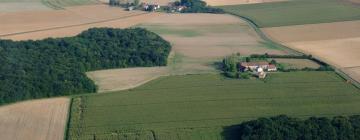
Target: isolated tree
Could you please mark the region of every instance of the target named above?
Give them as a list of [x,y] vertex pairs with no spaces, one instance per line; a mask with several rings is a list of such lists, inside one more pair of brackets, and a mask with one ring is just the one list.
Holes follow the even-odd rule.
[[274,64],[273,65],[277,64],[276,60],[272,59],[270,62],[270,64]]

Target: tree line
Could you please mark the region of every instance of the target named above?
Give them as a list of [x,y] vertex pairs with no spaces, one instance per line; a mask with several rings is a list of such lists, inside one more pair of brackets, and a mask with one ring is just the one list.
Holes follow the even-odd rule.
[[85,71],[105,69],[135,67],[142,66],[146,67],[155,66],[163,66],[167,64],[167,60],[171,47],[169,43],[156,34],[140,28],[128,29],[96,28],[92,28],[74,37],[58,38],[50,38],[42,40],[15,41],[7,40],[0,40],[0,104],[8,103],[22,100],[38,98],[96,92],[97,88],[93,81],[86,77]]
[[260,118],[256,120],[248,121],[236,126],[227,127],[223,133],[225,139],[232,140],[294,140],[360,140],[360,116],[356,115],[347,117],[342,116],[334,117],[331,119],[324,117],[312,117],[305,120],[294,118],[289,117],[284,115],[268,118]]
[[180,2],[175,2],[175,5],[180,6],[184,6],[188,7],[181,12],[188,13],[214,13],[219,14],[226,13],[223,10],[223,9],[211,7],[212,6],[208,6],[206,2],[202,0],[180,0]]

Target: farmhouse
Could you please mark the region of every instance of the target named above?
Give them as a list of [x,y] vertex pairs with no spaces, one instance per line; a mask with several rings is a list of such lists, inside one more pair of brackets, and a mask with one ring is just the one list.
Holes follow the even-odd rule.
[[277,71],[277,67],[274,65],[272,64],[271,63],[268,67],[267,71]]
[[270,62],[263,61],[260,61],[256,62],[240,62],[239,65],[239,71],[243,71],[242,72],[250,70],[251,71],[253,71],[253,74],[257,76],[258,78],[262,79],[266,77],[267,73],[266,74],[265,70],[269,72],[273,71],[277,71],[277,69],[275,65],[271,64],[268,63]]
[[264,79],[266,76],[266,74],[262,68],[258,67],[256,70],[256,71],[255,75],[259,77],[257,78]]
[[277,69],[275,65],[271,64],[269,64],[269,62],[264,61],[261,61],[257,62],[240,62],[239,66],[241,72],[242,71],[246,71],[248,70],[255,71],[259,68],[260,68],[267,71],[277,71]]
[[152,4],[142,3],[141,6],[142,7],[144,11],[156,11],[156,10],[160,9],[160,5],[156,4]]

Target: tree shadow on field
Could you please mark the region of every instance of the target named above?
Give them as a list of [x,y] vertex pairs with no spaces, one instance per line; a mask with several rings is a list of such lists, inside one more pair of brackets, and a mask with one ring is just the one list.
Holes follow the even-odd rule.
[[241,138],[242,126],[240,125],[231,125],[233,126],[228,126],[223,128],[223,132],[221,134],[224,139],[225,140],[241,140]]

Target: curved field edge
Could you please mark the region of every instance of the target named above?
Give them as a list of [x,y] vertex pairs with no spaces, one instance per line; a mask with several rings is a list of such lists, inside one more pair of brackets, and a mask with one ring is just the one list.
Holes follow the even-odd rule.
[[[261,27],[258,26],[254,20],[245,16],[239,15],[238,13],[234,13],[227,11],[225,12],[227,13],[236,16],[240,18],[249,23],[249,24],[263,40],[267,41],[268,43],[277,47],[284,48],[291,51],[292,53],[298,55],[306,55],[305,53],[300,50],[283,45],[280,43],[272,39],[261,30]],[[344,72],[344,70],[333,65],[331,65],[334,70],[335,68],[335,72],[336,72],[345,79],[346,79],[352,83],[352,84],[360,89],[360,81],[356,80]],[[322,61],[322,59],[318,58],[315,57],[317,56],[313,56],[320,61]],[[311,55],[310,53],[309,55]]]
[[288,54],[300,55],[304,55],[303,53],[299,51],[286,46],[273,40],[265,34],[257,24],[251,19],[245,16],[242,16],[235,13],[227,12],[229,14],[240,18],[248,23],[254,30],[258,35],[261,38],[265,41],[267,45],[271,47],[275,47],[282,48],[288,51],[290,53]]
[[[168,56],[171,49],[171,45],[159,36],[152,32],[139,28],[125,29],[103,28],[92,28],[74,37],[41,40],[35,41],[22,41],[0,40],[1,52],[1,56],[0,61],[3,66],[0,72],[2,76],[0,80],[1,85],[0,87],[1,103],[4,104],[22,100],[61,96],[67,95],[96,92],[97,88],[93,81],[86,77],[85,72],[95,70],[117,68],[122,68],[144,66],[142,67],[161,66],[166,65]],[[19,86],[23,87],[20,89],[10,87],[17,87]],[[25,81],[22,83],[18,83],[19,80]],[[122,54],[114,53],[121,51]],[[16,65],[11,62],[17,61]],[[32,46],[26,48],[27,45]],[[110,44],[103,44],[105,42]]]

